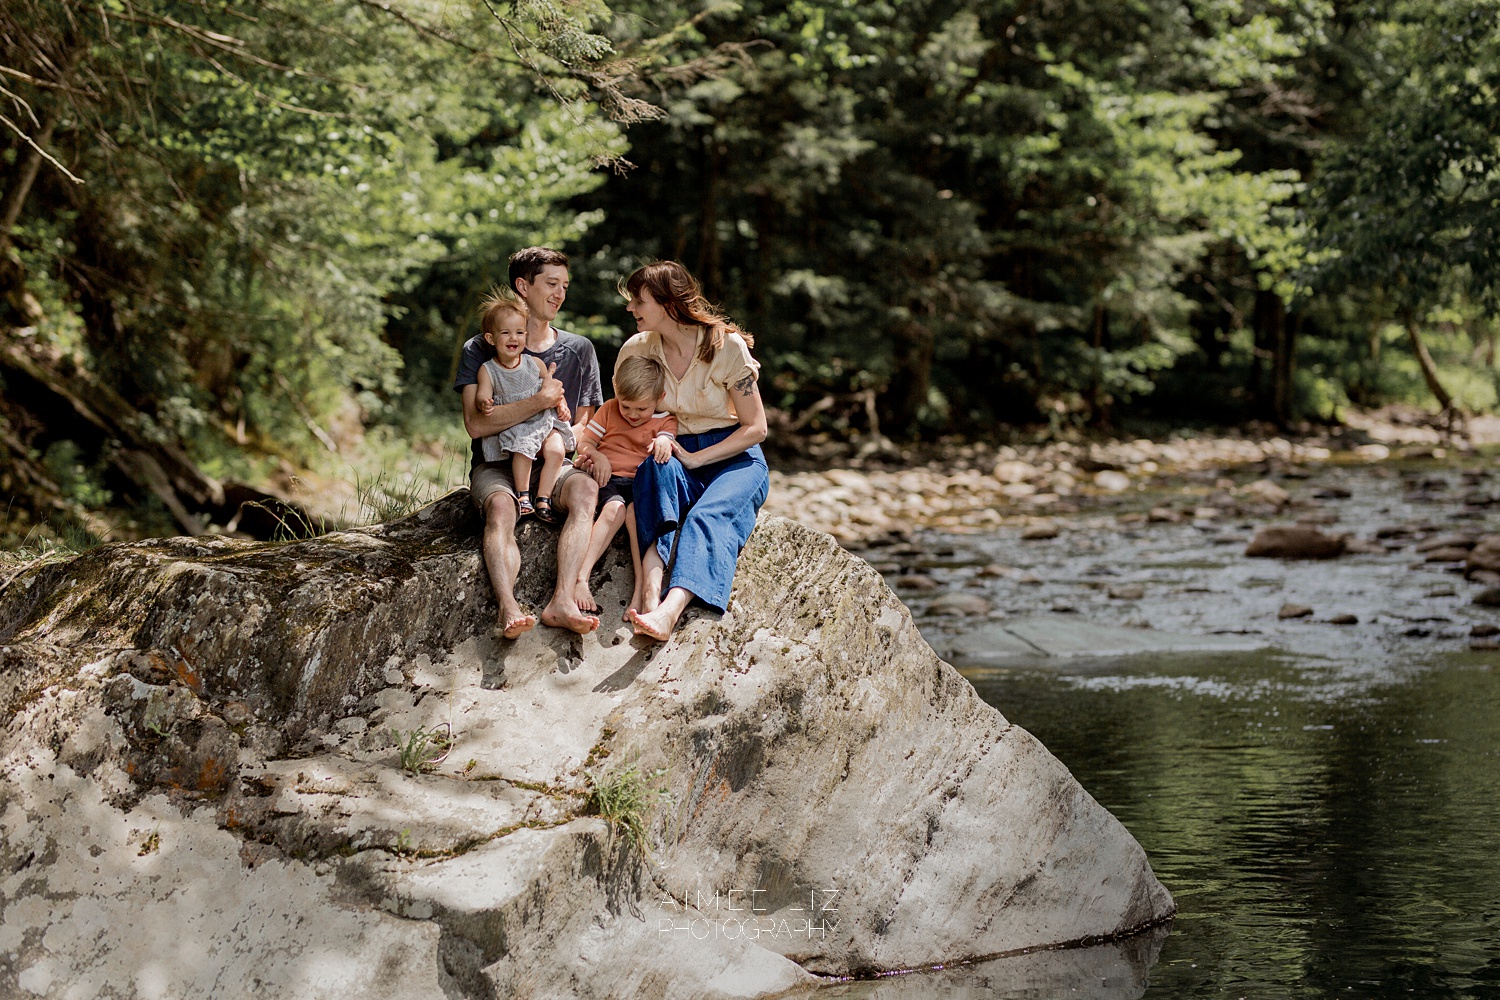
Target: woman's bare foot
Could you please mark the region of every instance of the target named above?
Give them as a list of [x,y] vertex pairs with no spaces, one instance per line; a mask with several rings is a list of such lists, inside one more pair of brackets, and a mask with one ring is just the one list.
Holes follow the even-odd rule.
[[637,635],[643,635],[658,641],[668,641],[677,621],[678,615],[665,608],[659,608],[654,611],[644,614],[631,610],[627,611],[627,617]]
[[535,616],[518,611],[514,615],[505,617],[501,623],[503,637],[507,639],[514,639],[532,629],[536,624],[537,620]]
[[599,619],[594,615],[586,614],[572,601],[561,602],[556,599],[542,611],[541,620],[543,624],[553,627],[565,628],[579,634],[586,634],[597,629],[599,625]]
[[625,612],[622,615],[622,621],[627,622],[631,622],[631,615],[637,613],[641,607],[642,597],[640,585],[638,582],[631,596]]
[[659,606],[661,602],[659,589],[655,589],[648,587],[643,587],[641,593],[640,601],[637,606],[643,609],[643,612],[648,614],[654,612]]
[[589,614],[597,614],[601,609],[593,596],[587,578],[580,578],[576,583],[574,589],[574,600],[580,611]]

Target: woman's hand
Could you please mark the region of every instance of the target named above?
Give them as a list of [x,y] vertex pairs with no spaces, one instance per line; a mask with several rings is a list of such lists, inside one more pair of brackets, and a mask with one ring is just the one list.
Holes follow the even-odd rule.
[[671,444],[672,453],[680,460],[685,468],[691,469],[701,467],[704,463],[698,452],[690,452],[684,449],[675,439]]
[[664,464],[672,457],[674,440],[670,436],[660,435],[653,440],[651,452],[654,461],[658,464]]

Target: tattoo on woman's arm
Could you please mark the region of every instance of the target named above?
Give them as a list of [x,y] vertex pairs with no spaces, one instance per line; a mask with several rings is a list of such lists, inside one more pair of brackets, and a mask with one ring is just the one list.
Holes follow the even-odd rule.
[[747,375],[734,384],[734,388],[743,396],[747,396],[751,394],[754,388],[756,380],[753,375]]

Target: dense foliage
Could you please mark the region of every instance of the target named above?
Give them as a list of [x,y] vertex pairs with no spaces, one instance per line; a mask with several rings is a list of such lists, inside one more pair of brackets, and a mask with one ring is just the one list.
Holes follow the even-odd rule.
[[[505,255],[526,243],[558,244],[576,257],[566,325],[595,337],[606,359],[631,326],[613,284],[643,258],[681,258],[735,317],[758,334],[769,401],[816,427],[897,437],[992,434],[1003,424],[1335,418],[1341,406],[1411,399],[1469,411],[1495,406],[1496,207],[1498,14],[1491,0],[752,0],[742,2],[333,0],[5,0],[0,6],[0,163],[0,353],[22,350],[61,381],[112,388],[140,436],[180,446],[211,475],[259,479],[276,459],[300,464],[361,428],[451,426],[449,376],[479,292],[502,277]],[[25,408],[10,391],[0,416],[4,487],[36,508],[44,494],[98,509],[120,488],[109,435],[87,442],[44,407]]]

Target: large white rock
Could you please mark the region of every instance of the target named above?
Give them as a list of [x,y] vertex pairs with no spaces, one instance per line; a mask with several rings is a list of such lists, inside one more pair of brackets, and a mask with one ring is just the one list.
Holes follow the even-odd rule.
[[[1032,736],[1007,722],[923,642],[906,610],[872,569],[824,536],[778,518],[763,518],[743,556],[728,614],[692,613],[665,647],[641,643],[613,623],[631,583],[622,553],[612,552],[594,579],[607,626],[585,638],[541,628],[512,643],[495,640],[474,515],[461,494],[390,525],[281,546],[187,538],[117,545],[19,574],[0,591],[0,695],[8,709],[0,763],[0,995],[166,997],[636,997],[753,997],[843,976],[912,968],[1127,934],[1167,921],[1174,907],[1135,841]],[[648,778],[647,853],[584,808],[591,780],[632,766]],[[523,531],[522,599],[539,606],[549,586],[555,536],[536,525]],[[404,772],[392,734],[441,726],[455,735],[432,773]]]

